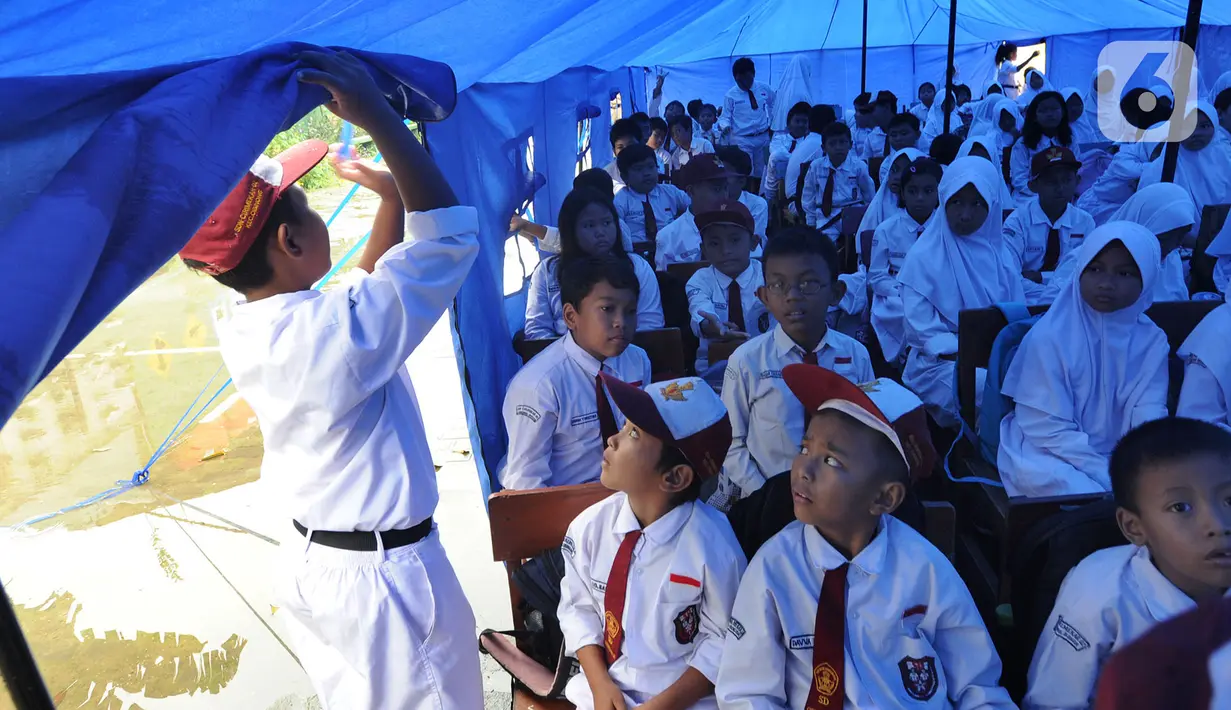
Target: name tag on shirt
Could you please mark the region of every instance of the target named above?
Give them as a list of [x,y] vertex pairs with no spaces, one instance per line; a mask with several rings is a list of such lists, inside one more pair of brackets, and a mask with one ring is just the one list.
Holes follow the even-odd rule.
[[783,379],[782,375],[781,370],[766,370],[759,373],[758,378],[763,380],[764,379]]
[[598,414],[596,410],[595,412],[574,416],[570,421],[570,425],[574,427],[580,426],[598,421]]
[[548,292],[550,293],[559,292],[560,288],[557,280],[552,282],[549,282],[548,287]]
[[598,580],[592,579],[591,584],[593,589],[598,592],[603,593],[606,591],[606,583]]
[[852,357],[834,357],[834,364],[837,365],[850,364],[854,361]]
[[799,650],[812,649],[814,645],[814,634],[808,634],[806,635],[792,636],[789,640],[788,646],[790,650]]

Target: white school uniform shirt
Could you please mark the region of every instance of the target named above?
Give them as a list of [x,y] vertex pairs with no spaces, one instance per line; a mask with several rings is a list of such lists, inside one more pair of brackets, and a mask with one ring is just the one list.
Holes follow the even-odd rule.
[[1184,379],[1179,399],[1177,415],[1211,422],[1231,431],[1231,414],[1227,405],[1231,400],[1231,350],[1228,346],[1228,336],[1231,332],[1231,304],[1223,304],[1206,315],[1188,336],[1177,353],[1185,362]]
[[701,260],[701,238],[693,213],[687,211],[666,228],[659,231],[656,242],[655,265],[657,271],[665,271],[668,264],[695,262]]
[[917,101],[910,107],[909,112],[919,120],[921,131],[927,125],[927,121],[930,110],[930,106],[925,106],[921,101]]
[[817,133],[809,133],[796,147],[795,151],[791,153],[784,176],[786,180],[784,192],[791,204],[792,214],[794,209],[793,201],[801,175],[803,164],[813,162],[822,156],[822,136]]
[[[603,448],[598,417],[595,383],[600,368],[626,382],[642,385],[651,382],[650,362],[644,350],[631,344],[619,356],[600,362],[578,345],[570,332],[550,345],[522,367],[510,382],[504,399],[503,414],[509,440],[506,459],[498,474],[502,488],[520,490],[585,483],[597,480],[600,475]],[[618,428],[623,426],[623,416],[613,402],[612,408]]]
[[694,134],[691,149],[687,150],[677,145],[670,155],[670,164],[672,171],[678,170],[682,167],[687,164],[690,158],[702,154],[710,154],[714,153],[714,147],[712,143],[704,137]]
[[728,291],[733,280],[739,284],[741,305],[744,313],[744,322],[736,324],[739,330],[753,336],[767,332],[773,321],[772,317],[756,295],[756,290],[764,284],[762,264],[759,260],[751,259],[747,268],[734,279],[724,274],[712,265],[696,271],[686,284],[692,331],[700,340],[696,363],[696,372],[703,372],[708,366],[709,339],[702,335],[701,326],[704,321],[701,312],[711,313],[722,323],[729,321]]
[[616,158],[613,157],[611,161],[603,169],[612,177],[614,185],[614,189],[617,194],[625,187],[622,176],[619,171]]
[[[719,493],[733,502],[759,489],[768,478],[788,470],[799,449],[804,431],[804,410],[783,379],[782,370],[786,365],[803,362],[805,351],[788,336],[779,324],[775,324],[767,333],[752,338],[734,351],[725,372],[722,394],[732,425],[732,440],[719,481]],[[868,350],[857,340],[830,328],[815,349],[819,366],[835,371],[855,384],[875,379]]]
[[[559,337],[568,331],[564,321],[558,274],[559,257],[551,257],[541,261],[532,274],[527,299],[524,330],[526,339],[533,340]],[[637,330],[649,330],[663,328],[664,320],[657,278],[650,264],[638,254],[627,254],[639,282],[639,293],[637,305]]]
[[237,388],[256,414],[265,441],[261,476],[284,515],[315,531],[384,531],[410,528],[431,517],[438,501],[436,477],[419,408],[405,362],[452,301],[478,253],[478,217],[473,207],[454,207],[406,215],[407,241],[388,250],[370,274],[358,269],[339,287],[326,292],[304,290],[237,305],[217,323],[221,354]]
[[1119,220],[1095,229],[1078,249],[1075,273],[1080,274],[1110,242],[1118,240],[1129,250],[1140,270],[1143,290],[1135,303],[1114,313],[1098,313],[1082,299],[1080,279],[1070,279],[1053,304],[1025,336],[1008,369],[1000,392],[1014,401],[1014,408],[1001,422],[997,463],[1006,492],[1011,496],[1037,497],[1105,492],[1111,490],[1108,465],[1112,450],[1123,435],[1136,426],[1167,416],[1168,364],[1169,345],[1165,333],[1144,314],[1153,301],[1153,287],[1161,265],[1159,241],[1145,226]]
[[[835,168],[827,157],[819,158],[812,163],[804,182],[802,199],[808,225],[819,229],[841,214],[841,208],[860,203],[866,203],[872,199],[876,190],[865,163],[849,153],[841,165]],[[821,208],[825,186],[831,171],[835,173],[832,212],[824,215]],[[840,217],[822,231],[833,239],[840,232]]]
[[769,212],[768,202],[764,198],[746,191],[742,191],[739,198],[739,202],[749,209],[754,221],[754,235],[761,237],[761,242],[753,251],[753,256],[759,256],[763,249],[764,243],[767,237],[767,231]]
[[[608,670],[611,678],[621,690],[629,707],[644,703],[676,682],[690,666],[712,682],[716,680],[731,608],[747,562],[726,517],[698,500],[683,503],[643,529],[622,493],[616,493],[582,512],[570,525],[562,546],[565,567],[558,616],[567,654],[575,655],[580,647],[604,644],[605,591],[617,552],[627,533],[640,530],[644,533],[633,549],[622,621],[624,634],[620,655]],[[594,703],[588,680],[580,672],[565,686],[566,697],[579,708],[592,708]],[[690,707],[694,710],[718,709],[716,698],[711,694]]]
[[1005,59],[998,65],[997,78],[997,82],[1002,88],[1005,97],[1016,100],[1019,95],[1019,89],[1016,78],[1017,68],[1012,61]]
[[[1195,232],[1200,232],[1200,217],[1206,206],[1227,203],[1231,197],[1231,134],[1219,127],[1217,114],[1214,107],[1205,102],[1198,102],[1195,110],[1205,114],[1215,126],[1214,137],[1203,149],[1194,151],[1180,144],[1173,183],[1188,191],[1196,207],[1198,220]],[[1164,158],[1160,157],[1144,168],[1139,183],[1139,189],[1161,182]]]
[[[795,520],[764,544],[751,561],[736,596],[715,691],[722,710],[763,710],[805,707],[812,683],[815,621],[824,573],[848,562],[844,654],[844,698],[834,709],[858,710],[923,707],[968,709],[1015,708],[1006,690],[999,686],[1001,662],[968,590],[948,560],[934,546],[907,525],[890,516],[882,516],[876,538],[849,562],[815,528]],[[920,701],[906,689],[907,661],[928,662],[934,677],[934,694]]]
[[628,226],[633,243],[647,242],[644,204],[648,201],[656,219],[659,234],[675,220],[687,212],[691,202],[687,194],[670,184],[661,183],[655,185],[648,195],[636,192],[628,187],[615,194],[614,202],[618,215]]
[[769,159],[764,179],[761,186],[761,195],[768,198],[776,197],[779,182],[784,179],[790,158],[793,153],[809,134],[802,138],[794,138],[790,133],[784,131],[775,133],[770,142],[769,149]]
[[905,333],[902,287],[897,278],[908,253],[923,232],[926,224],[920,225],[904,209],[876,227],[872,243],[871,263],[867,273],[873,296],[871,307],[871,322],[887,362],[893,362],[901,355]]
[[1036,647],[1028,675],[1028,688],[1022,704],[1024,710],[1064,710],[1093,708],[1099,674],[1109,656],[1159,624],[1196,607],[1194,602],[1158,571],[1145,547],[1125,545],[1095,551],[1070,571],[1062,584],[1053,609]]
[[752,109],[748,93],[737,85],[731,87],[724,96],[722,113],[719,117],[717,125],[721,131],[730,133],[732,138],[754,136],[766,133],[769,129],[773,111],[774,91],[766,84],[754,80],[751,90],[756,97],[758,105],[756,110]]
[[885,157],[884,149],[888,139],[885,131],[880,126],[875,126],[863,132],[857,145],[852,148],[857,156],[866,163],[873,158]]
[[1024,138],[1020,138],[1014,143],[1010,152],[1010,178],[1012,193],[1019,206],[1035,194],[1027,187],[1030,180],[1030,166],[1033,156],[1054,146],[1066,147],[1076,155],[1080,154],[1080,146],[1075,140],[1069,145],[1065,146],[1056,139],[1042,135],[1036,148],[1031,149],[1027,146]]
[[[546,234],[541,238],[537,239],[539,250],[553,254],[559,254],[562,249],[561,236],[558,227],[545,226]],[[623,219],[618,219],[618,225],[620,232],[621,243],[625,252],[632,253],[632,243],[628,226]]]
[[[1004,221],[1004,240],[1009,250],[1018,260],[1019,270],[1040,271],[1043,265],[1049,230],[1053,228],[1059,230],[1060,253],[1056,268],[1062,263],[1066,255],[1074,251],[1095,228],[1094,220],[1089,214],[1072,204],[1068,205],[1065,211],[1055,223],[1051,222],[1042,208],[1039,198],[1036,194],[1020,206]],[[1043,284],[1036,284],[1030,280],[1023,281],[1027,305],[1049,303],[1055,299],[1057,290],[1048,288],[1055,270],[1043,273]]]

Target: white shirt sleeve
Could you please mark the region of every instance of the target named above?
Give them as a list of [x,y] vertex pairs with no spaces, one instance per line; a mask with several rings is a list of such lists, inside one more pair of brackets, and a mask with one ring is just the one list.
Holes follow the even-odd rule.
[[819,158],[810,165],[804,181],[801,198],[806,220],[808,226],[816,226],[816,214],[819,210],[818,197],[819,188],[818,184]]
[[858,166],[858,185],[861,193],[859,202],[864,203],[868,203],[876,193],[876,187],[870,175],[869,170],[866,164],[861,162]]
[[554,254],[559,254],[562,250],[560,233],[557,227],[547,226],[545,236],[538,240],[538,248],[543,251]]
[[690,209],[691,199],[687,193],[673,185],[664,184],[665,191],[671,197],[671,208],[674,213],[674,218],[678,218]]
[[565,573],[561,583],[561,598],[557,612],[558,619],[564,640],[566,653],[574,657],[578,649],[592,645],[603,646],[603,613],[590,590],[590,575],[589,562],[594,553],[584,534],[584,529],[575,522],[569,528],[562,546],[562,555],[565,566]]
[[703,275],[704,269],[695,272],[686,285],[686,292],[688,300],[690,317],[690,323],[692,331],[699,338],[703,337],[700,328],[704,320],[700,313],[705,312],[717,316],[716,310],[710,292],[702,286],[703,281],[709,278]]
[[924,353],[934,357],[958,353],[958,339],[956,334],[950,331],[933,305],[913,288],[904,285],[902,289],[904,320],[910,344],[920,348]]
[[500,483],[505,489],[524,490],[546,487],[553,477],[550,466],[553,441],[559,415],[554,392],[548,382],[520,382],[516,380],[511,383],[504,400],[503,413],[509,440],[506,462],[500,476]]
[[1012,147],[1010,154],[1010,176],[1014,197],[1030,196],[1034,194],[1029,188],[1031,154],[1023,139],[1018,139]]
[[555,329],[556,319],[552,311],[549,289],[551,278],[548,259],[540,262],[532,274],[527,297],[524,330],[525,338],[529,340],[547,339],[559,336]]
[[722,473],[730,481],[739,487],[743,495],[760,488],[768,477],[759,467],[747,447],[747,438],[751,424],[751,391],[755,374],[747,360],[750,355],[749,349],[742,346],[731,353],[725,373],[721,397],[728,411],[732,430],[732,441],[725,460]]
[[638,315],[637,330],[649,330],[662,328],[665,324],[657,278],[652,268],[644,258],[635,254],[628,254],[629,258],[633,261],[634,270],[639,280]]
[[[1085,710],[1092,707],[1099,673],[1115,641],[1114,631],[1104,621],[1104,608],[1083,598],[1090,592],[1085,587],[1090,580],[1075,578],[1081,567],[1070,572],[1062,585],[1053,609],[1038,641],[1027,677],[1027,691],[1021,706],[1026,710]],[[1117,585],[1118,580],[1097,580],[1101,584]]]
[[[701,619],[699,632],[689,664],[713,683],[717,682],[720,665],[731,612],[741,579],[747,565],[742,553],[736,547],[736,554],[727,557],[715,565],[706,567],[706,576],[700,610]],[[697,505],[705,504],[698,501]]]
[[721,115],[718,117],[717,126],[721,132],[729,132],[732,128],[732,120],[735,109],[735,102],[729,92],[724,96],[723,103],[723,109]]
[[755,556],[740,584],[733,606],[715,690],[719,707],[725,710],[788,710],[788,699],[786,689],[787,643],[782,630],[782,624],[764,572],[764,567]]
[[[377,263],[372,273],[351,283],[341,298],[336,299],[337,310],[334,314],[344,356],[358,386],[356,403],[389,383],[455,297],[478,253],[478,216],[474,207],[458,206],[448,208],[407,214],[405,228],[410,241],[393,247]],[[339,401],[339,409],[350,405]]]
[[[1093,485],[1089,492],[1099,492],[1107,490],[1109,457],[1098,452],[1091,446],[1087,434],[1081,431],[1076,421],[1059,417],[1022,404],[1015,404],[1014,411],[1017,425],[1032,445],[1065,462],[1088,477]],[[1090,486],[1082,486],[1074,480],[1056,484],[1075,493]],[[1032,487],[1036,490],[1048,487],[1045,483],[1032,481]]]
[[[662,99],[662,93],[660,92],[655,95],[653,91],[651,97],[648,107],[648,115],[652,117],[661,116],[660,110]],[[644,136],[642,143],[650,137]]]
[[1213,423],[1231,431],[1231,418],[1228,414],[1227,397],[1215,375],[1200,360],[1192,359],[1185,366],[1184,377],[1177,410],[1177,416],[1197,419]]
[[953,569],[949,567],[945,582],[946,607],[937,621],[935,643],[938,664],[942,666],[955,710],[967,710],[1001,708],[1005,710],[1017,710],[1007,692],[1000,684],[1002,666],[997,651],[973,601],[962,580]]
[[886,298],[900,298],[902,288],[895,276],[890,275],[890,246],[891,238],[890,231],[885,227],[890,223],[886,222],[879,226],[875,230],[871,248],[871,262],[868,273],[868,280],[874,294]]

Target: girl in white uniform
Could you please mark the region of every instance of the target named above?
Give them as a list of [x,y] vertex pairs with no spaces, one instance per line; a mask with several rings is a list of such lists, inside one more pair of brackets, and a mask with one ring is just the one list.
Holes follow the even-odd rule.
[[1120,144],[1120,149],[1113,157],[1110,164],[1094,183],[1079,196],[1076,204],[1092,216],[1097,224],[1108,222],[1111,216],[1136,190],[1142,175],[1151,162],[1161,156],[1164,145],[1160,143],[1137,142]]
[[1111,221],[1129,221],[1140,224],[1150,230],[1159,239],[1162,258],[1159,276],[1155,284],[1154,302],[1177,301],[1189,300],[1189,290],[1185,268],[1179,248],[1184,237],[1190,233],[1196,221],[1195,205],[1187,192],[1181,187],[1172,183],[1158,183],[1141,189],[1113,214]]
[[1054,92],[1055,90],[1048,79],[1038,69],[1030,68],[1025,75],[1025,87],[1017,98],[1018,104],[1024,107],[1029,105],[1039,94],[1047,92]]
[[[1204,101],[1196,103],[1196,127],[1191,135],[1180,143],[1178,160],[1173,182],[1188,191],[1196,207],[1199,227],[1201,213],[1207,205],[1222,204],[1231,201],[1231,136],[1217,128],[1217,113],[1212,105]],[[1141,187],[1161,182],[1164,159],[1159,158],[1153,161],[1143,172],[1140,182]]]
[[1046,314],[1027,333],[1010,366],[1001,392],[1015,401],[1015,409],[1002,420],[997,464],[1008,495],[1034,497],[1109,492],[1108,460],[1117,441],[1132,427],[1166,416],[1168,343],[1165,334],[1144,313],[1151,304],[1160,263],[1159,241],[1146,227],[1128,222],[1110,222],[1090,234],[1078,251],[1077,273]]
[[913,161],[927,156],[920,150],[913,148],[906,148],[894,152],[881,165],[879,179],[880,185],[860,223],[857,234],[875,230],[880,224],[901,211],[899,196],[899,182],[906,169]]
[[571,191],[562,204],[559,217],[559,229],[561,240],[561,253],[540,263],[532,275],[527,301],[524,333],[527,340],[556,338],[566,333],[557,272],[571,260],[580,256],[610,253],[631,260],[640,285],[637,324],[639,331],[662,328],[664,322],[657,280],[652,267],[639,255],[626,253],[621,241],[618,216],[610,199],[595,190],[583,188]]
[[997,82],[1001,87],[1004,95],[1011,99],[1016,99],[1020,94],[1020,88],[1017,83],[1016,76],[1030,61],[1039,56],[1040,52],[1036,51],[1024,62],[1016,65],[1018,48],[1014,43],[1004,42],[997,50],[995,57],[995,62],[997,66]]
[[1178,355],[1186,361],[1184,378],[1176,416],[1198,419],[1210,422],[1231,431],[1231,415],[1228,404],[1231,400],[1231,350],[1228,346],[1228,336],[1231,332],[1231,304],[1223,304],[1208,314],[1190,334],[1178,351]]
[[943,174],[941,165],[928,158],[920,158],[911,163],[902,176],[898,193],[899,210],[877,227],[873,238],[869,280],[873,296],[871,307],[871,322],[886,361],[893,363],[903,355],[904,324],[903,318],[902,287],[897,278],[908,253],[919,238],[938,206],[938,186]]
[[1080,148],[1073,136],[1064,99],[1057,91],[1045,91],[1037,95],[1028,105],[1021,137],[1013,146],[1010,159],[1010,172],[1013,196],[1019,206],[1035,194],[1029,188],[1031,161],[1034,155],[1053,146],[1067,147],[1075,156],[1080,154]]
[[[1078,119],[1071,120],[1076,140],[1081,144],[1103,142],[1109,140],[1103,133],[1099,125],[1099,109],[1100,85],[1104,92],[1112,92],[1115,86],[1116,76],[1114,68],[1108,65],[1100,65],[1093,73],[1089,87],[1081,95],[1083,111]],[[1108,96],[1111,100],[1104,109],[1111,116],[1118,116],[1118,99]]]
[[[984,158],[994,165],[998,174],[1002,174],[1002,156],[1001,151],[997,150],[994,137],[989,135],[973,135],[964,141],[958,152],[958,158],[970,156]],[[1002,205],[1013,205],[1013,199],[1008,185],[1002,180],[1000,180]]]
[[946,170],[938,188],[942,212],[932,219],[906,258],[899,279],[902,284],[906,345],[911,347],[902,382],[920,396],[937,422],[951,428],[959,427],[955,391],[958,316],[961,310],[988,307],[1000,302],[1024,302],[1023,280],[1004,244],[1000,183],[1002,179],[990,162],[980,158],[968,157],[956,159]]

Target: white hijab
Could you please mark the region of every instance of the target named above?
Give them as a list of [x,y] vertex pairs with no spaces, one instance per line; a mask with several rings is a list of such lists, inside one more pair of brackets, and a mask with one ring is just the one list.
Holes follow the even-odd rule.
[[1220,93],[1224,90],[1231,88],[1231,70],[1223,73],[1217,78],[1212,87],[1207,100],[1212,104]]
[[897,197],[889,188],[888,176],[893,164],[901,157],[905,157],[912,162],[917,159],[927,156],[922,151],[910,147],[893,152],[882,164],[880,170],[880,185],[861,221],[858,230],[858,234],[875,229],[883,222],[904,209],[899,206]]
[[[995,143],[995,137],[991,135],[973,135],[962,143],[957,154],[958,158],[969,156],[974,146],[979,144],[989,154],[990,160],[999,173],[1003,174],[1002,153]],[[1000,182],[1002,189],[1001,195],[1002,205],[1013,205],[1013,200],[1010,189],[1003,179]]]
[[[1017,101],[1023,109],[1032,101],[1034,97],[1041,93],[1051,91],[1055,91],[1050,82],[1043,74],[1036,69],[1031,68],[1026,71],[1024,78],[1025,82]],[[1038,74],[1043,80],[1043,84],[1041,88],[1036,90],[1031,85],[1030,80],[1032,74]]]
[[1187,360],[1190,355],[1196,355],[1218,381],[1223,392],[1231,392],[1231,347],[1228,347],[1231,330],[1231,302],[1220,306],[1209,313],[1188,336],[1177,352],[1180,358]]
[[[990,162],[982,158],[966,157],[956,159],[945,171],[939,186],[939,215],[929,222],[924,232],[908,253],[899,276],[900,282],[912,288],[930,302],[949,323],[957,324],[959,312],[964,309],[988,307],[1000,302],[1025,302],[1021,275],[1004,245],[1001,189],[1003,177]],[[989,207],[988,218],[973,234],[963,237],[954,234],[944,214],[945,207],[952,197],[967,185],[973,185]]]
[[1003,148],[1011,146],[1016,137],[1001,130],[999,123],[1001,112],[1007,112],[1013,117],[1019,134],[1024,125],[1024,117],[1021,107],[1013,100],[1004,96],[986,99],[976,112],[967,135],[974,136],[985,135],[993,138],[993,145],[998,147],[993,152],[998,156]]
[[[1111,217],[1109,221],[1128,221],[1142,225],[1157,236],[1169,231],[1194,225],[1197,221],[1196,207],[1185,189],[1172,183],[1157,183],[1142,188],[1125,202]],[[1160,273],[1155,285],[1154,301],[1166,301],[1189,300],[1189,289],[1184,277],[1183,264],[1178,248],[1163,256]]]
[[[1072,122],[1075,140],[1082,145],[1092,142],[1103,142],[1108,140],[1104,135],[1099,125],[1099,107],[1098,78],[1104,72],[1109,72],[1113,78],[1112,84],[1114,88],[1115,68],[1109,65],[1100,65],[1093,73],[1090,85],[1081,96],[1084,107],[1084,111],[1082,115],[1076,122]],[[1107,108],[1118,117],[1118,102],[1111,102]]]
[[[1214,135],[1209,144],[1195,152],[1180,145],[1174,182],[1187,190],[1192,198],[1198,214],[1208,205],[1231,202],[1231,136],[1218,128],[1217,114],[1212,105],[1202,101],[1196,104],[1195,109],[1205,114],[1215,126]],[[1161,155],[1144,169],[1140,182],[1141,187],[1161,182],[1164,157]]]
[[786,71],[780,81],[775,93],[773,114],[771,118],[771,129],[776,132],[785,132],[787,128],[787,116],[790,110],[796,103],[805,102],[812,106],[811,66],[803,54],[797,54],[791,60]]
[[[1007,372],[1002,392],[1016,401],[1062,420],[1074,421],[1096,451],[1109,452],[1133,421],[1133,410],[1166,362],[1169,350],[1165,334],[1144,314],[1153,301],[1154,284],[1159,270],[1160,252],[1158,240],[1146,227],[1128,222],[1109,222],[1088,235],[1076,254],[1077,266],[1073,278],[1062,290],[1049,310],[1027,333]],[[1081,296],[1080,276],[1091,261],[1112,241],[1120,241],[1132,255],[1142,274],[1142,292],[1133,305],[1112,313],[1100,313],[1089,306]]]

